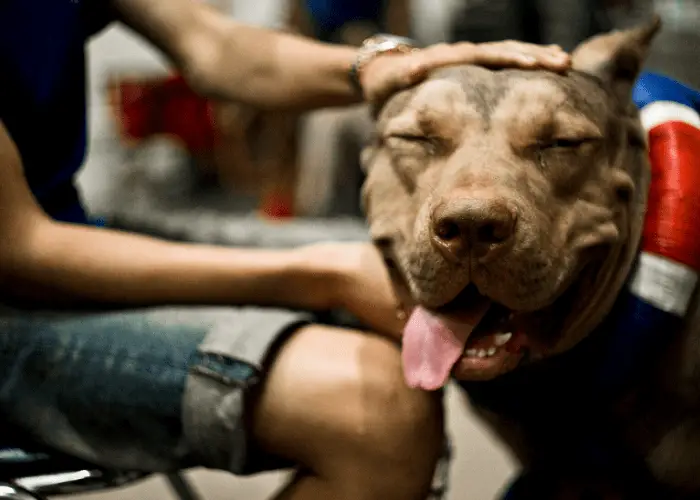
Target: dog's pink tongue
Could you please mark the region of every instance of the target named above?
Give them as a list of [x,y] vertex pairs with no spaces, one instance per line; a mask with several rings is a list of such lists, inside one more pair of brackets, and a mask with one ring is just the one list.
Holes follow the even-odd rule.
[[403,335],[402,355],[405,380],[410,387],[428,390],[437,390],[446,384],[453,366],[461,357],[470,334],[485,314],[490,304],[489,300],[484,300],[467,311],[460,312],[458,316],[451,314],[449,319],[440,317],[419,306],[413,312],[406,325]]

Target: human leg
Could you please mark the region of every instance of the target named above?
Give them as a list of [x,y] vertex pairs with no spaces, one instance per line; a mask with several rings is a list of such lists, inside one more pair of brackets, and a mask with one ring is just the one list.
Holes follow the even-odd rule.
[[398,348],[389,341],[360,332],[315,325],[297,331],[279,351],[272,364],[254,409],[253,435],[260,448],[269,453],[292,458],[306,467],[280,495],[278,499],[380,499],[423,500],[427,497],[443,441],[440,395],[409,389],[403,382]]
[[[19,310],[0,307],[0,414],[4,422],[46,445],[106,467],[158,471],[177,469],[195,463],[182,431],[182,399],[189,370],[208,361],[197,349],[210,332],[237,322],[246,315],[244,311],[227,308],[162,308],[119,311],[78,311],[64,312]],[[248,367],[242,364],[231,368],[232,375],[244,376]],[[301,321],[295,313],[281,312],[288,317],[284,321]]]
[[[283,341],[272,347],[259,366],[260,382],[253,375],[254,386],[241,385],[240,380],[226,380],[207,372],[194,371],[190,376],[185,397],[185,430],[205,464],[247,474],[289,463],[298,464],[301,469],[295,480],[280,494],[279,499],[423,499],[427,497],[443,441],[440,395],[411,390],[403,382],[398,348],[387,340],[362,332],[321,325],[306,325],[285,336]],[[247,350],[238,331],[210,335],[200,350],[207,353],[233,357],[239,352]],[[216,445],[225,441],[231,421],[236,421],[241,408],[248,409],[245,418],[249,433],[239,437],[239,444],[247,437],[246,446],[231,447]],[[257,337],[248,337],[247,341],[256,342]]]
[[303,326],[308,317],[287,311],[222,308],[167,308],[154,310],[71,313],[13,313],[0,316],[0,412],[13,424],[44,443],[103,466],[158,471],[201,465],[247,474],[284,464],[301,464],[305,472],[282,494],[282,498],[380,498],[422,498],[434,465],[433,447],[440,444],[440,402],[435,396],[407,391],[400,378],[398,350],[386,341],[365,334],[321,326]]

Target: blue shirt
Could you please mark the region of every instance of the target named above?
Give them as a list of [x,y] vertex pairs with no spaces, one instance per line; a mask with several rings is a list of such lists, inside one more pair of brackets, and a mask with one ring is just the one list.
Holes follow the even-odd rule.
[[385,4],[385,0],[306,0],[306,6],[320,32],[326,33],[330,33],[340,28],[347,23],[353,21],[370,21],[381,25],[384,17]]
[[86,76],[85,44],[89,37],[102,28],[110,21],[108,2],[104,0],[1,0],[0,5],[0,117],[20,152],[29,186],[43,208],[53,217],[59,220],[74,222],[87,222],[85,217],[73,179],[85,156],[87,132],[86,109]]

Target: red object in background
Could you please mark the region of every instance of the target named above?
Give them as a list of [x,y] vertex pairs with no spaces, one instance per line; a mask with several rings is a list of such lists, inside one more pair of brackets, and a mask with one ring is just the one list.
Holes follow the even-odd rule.
[[294,217],[293,204],[294,206],[293,194],[279,190],[270,193],[263,198],[260,209],[261,213],[265,216],[274,219],[285,219]]
[[210,101],[197,95],[188,85],[181,76],[177,75],[163,79],[137,80],[123,80],[118,83],[118,105],[121,111],[119,118],[125,138],[134,141],[144,140],[156,135],[169,135],[180,140],[192,155],[208,154],[213,150],[216,140],[216,132],[212,105]]
[[[189,154],[196,157],[207,155],[213,152],[218,138],[212,103],[194,92],[180,75],[163,78],[119,80],[116,87],[117,95],[118,118],[124,138],[130,141],[137,142],[159,135],[168,135],[181,141]],[[260,211],[264,216],[274,219],[284,219],[293,217],[293,192],[287,192],[283,189],[273,189],[262,196]]]

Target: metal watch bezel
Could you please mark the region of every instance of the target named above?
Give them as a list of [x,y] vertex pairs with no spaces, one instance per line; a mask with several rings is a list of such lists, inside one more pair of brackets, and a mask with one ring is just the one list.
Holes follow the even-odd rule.
[[363,66],[368,62],[376,57],[384,54],[397,53],[409,53],[420,49],[415,42],[409,38],[395,35],[379,33],[367,38],[363,42],[359,48],[357,57],[350,69],[350,80],[358,92],[362,93],[362,87],[360,81]]

